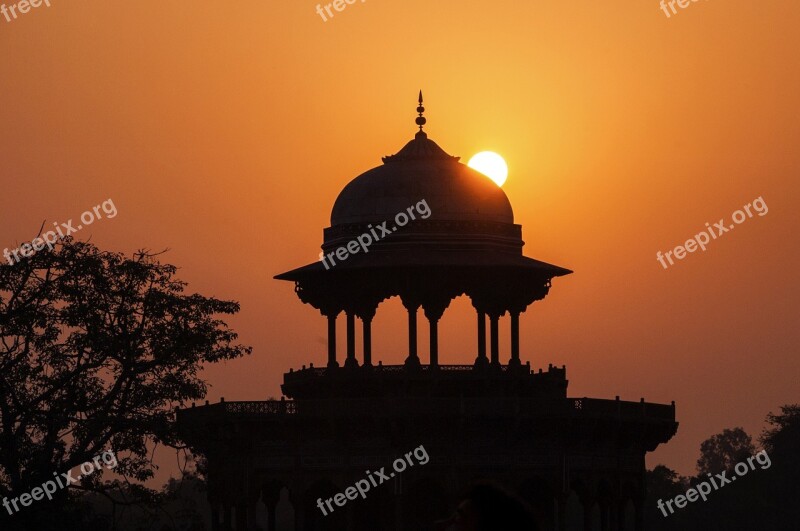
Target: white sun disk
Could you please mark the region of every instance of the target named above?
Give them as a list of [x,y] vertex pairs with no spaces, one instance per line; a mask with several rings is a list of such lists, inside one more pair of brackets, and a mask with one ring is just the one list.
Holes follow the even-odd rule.
[[471,168],[485,175],[495,182],[498,186],[502,186],[505,182],[508,174],[508,168],[506,163],[502,157],[498,154],[490,151],[483,151],[472,156],[467,165]]

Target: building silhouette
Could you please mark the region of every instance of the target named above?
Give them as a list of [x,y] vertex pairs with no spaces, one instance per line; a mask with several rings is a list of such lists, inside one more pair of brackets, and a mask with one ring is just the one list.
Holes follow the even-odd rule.
[[[293,282],[299,300],[319,310],[328,324],[327,366],[290,370],[284,376],[281,401],[224,402],[178,411],[178,428],[189,445],[208,460],[208,496],[215,530],[277,530],[276,508],[283,492],[294,512],[293,530],[417,531],[433,529],[433,522],[452,513],[460,493],[475,480],[491,479],[514,491],[532,506],[542,530],[643,530],[645,454],[677,433],[674,402],[670,405],[568,396],[565,366],[534,370],[519,357],[519,315],[549,293],[552,279],[572,272],[522,255],[521,225],[515,224],[511,204],[499,186],[447,153],[427,136],[420,92],[416,136],[397,153],[383,158],[383,164],[360,175],[343,188],[333,207],[330,227],[325,229],[322,260],[279,275],[275,278]],[[438,358],[438,323],[451,300],[465,294],[475,308],[478,339],[472,365],[442,365]],[[372,360],[371,323],[381,302],[396,295],[408,312],[408,355],[403,365],[389,366]],[[324,504],[382,467],[391,472],[394,461],[422,445],[430,462],[415,465],[341,506]],[[428,320],[429,358],[425,364],[417,354],[419,318]],[[507,315],[510,320],[510,353],[500,356],[497,323]],[[342,357],[336,349],[336,319],[346,319],[346,351]],[[356,356],[356,320],[361,322],[363,352]],[[368,233],[372,241],[368,247],[352,244]],[[425,219],[419,207],[423,202],[429,214]]]

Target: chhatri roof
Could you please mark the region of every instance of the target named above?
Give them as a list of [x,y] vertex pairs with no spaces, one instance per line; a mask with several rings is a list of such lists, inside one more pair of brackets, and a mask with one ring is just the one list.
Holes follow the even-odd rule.
[[544,279],[570,274],[570,270],[522,256],[521,226],[514,223],[513,209],[504,191],[490,178],[460,162],[458,157],[451,156],[427,135],[422,129],[426,122],[420,91],[417,122],[420,131],[397,153],[383,158],[383,164],[367,171],[352,180],[342,189],[332,208],[331,226],[324,230],[323,252],[327,254],[347,244],[385,222],[392,228],[396,216],[423,201],[429,211],[425,219],[417,218],[402,227],[393,228],[391,234],[372,243],[368,252],[354,253],[345,260],[339,260],[331,271],[318,261],[278,275],[276,279],[298,281],[332,273],[361,272],[372,269],[377,270],[417,269],[426,267],[437,269],[457,268],[461,270],[495,268]]
[[347,184],[336,199],[331,214],[331,226],[355,223],[379,223],[394,216],[424,198],[432,212],[431,220],[489,221],[513,224],[513,211],[509,200],[501,188],[485,175],[460,162],[460,158],[448,154],[421,129],[426,122],[420,91],[417,122],[420,130],[400,151],[393,155],[383,157],[383,164],[360,175]]

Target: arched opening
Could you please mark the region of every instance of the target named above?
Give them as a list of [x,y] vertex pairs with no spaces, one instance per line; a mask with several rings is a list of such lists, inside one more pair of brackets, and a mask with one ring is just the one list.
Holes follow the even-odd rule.
[[468,296],[461,295],[453,299],[439,322],[439,362],[444,365],[473,365],[477,356],[478,348],[478,336],[476,322],[476,312]]
[[[385,365],[402,365],[408,355],[408,333],[407,329],[408,313],[404,307],[399,296],[394,296],[380,303],[372,322],[372,351],[373,365],[378,365],[379,360]],[[418,336],[418,349],[420,344]]]
[[289,489],[285,487],[281,489],[279,499],[276,508],[276,531],[295,531],[295,510],[289,496]]

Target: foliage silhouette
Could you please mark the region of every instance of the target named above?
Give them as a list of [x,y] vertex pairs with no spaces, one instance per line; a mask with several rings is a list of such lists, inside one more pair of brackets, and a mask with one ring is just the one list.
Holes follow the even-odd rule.
[[[112,448],[120,462],[114,473],[141,482],[153,477],[152,449],[159,444],[180,448],[173,426],[174,408],[205,397],[207,386],[198,375],[203,364],[233,359],[250,353],[250,348],[236,343],[237,334],[215,315],[238,313],[239,303],[184,292],[187,285],[176,278],[177,267],[157,262],[158,255],[142,250],[129,257],[67,238],[51,250],[43,249],[13,265],[0,264],[0,496],[14,498],[79,465]],[[0,511],[0,528],[46,530],[56,525],[65,530],[65,520],[79,518],[70,503],[73,490],[103,491],[102,474],[99,470],[68,489],[56,491],[53,501],[41,500],[9,517],[7,510]]]

